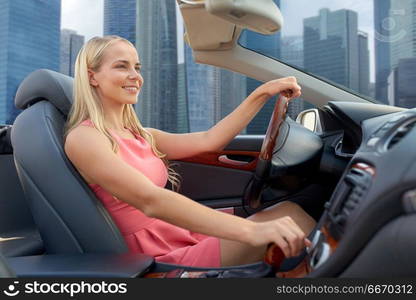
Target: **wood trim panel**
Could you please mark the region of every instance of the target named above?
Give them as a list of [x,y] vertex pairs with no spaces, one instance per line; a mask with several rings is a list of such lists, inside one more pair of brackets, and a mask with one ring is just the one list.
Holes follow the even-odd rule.
[[329,231],[326,226],[323,226],[323,227],[321,231],[325,237],[326,239],[326,241],[330,247],[331,251],[331,253],[335,252],[335,251],[338,247],[338,241],[337,241],[330,235]]
[[[248,171],[254,171],[256,167],[258,159],[259,152],[249,151],[220,151],[218,152],[210,152],[204,153],[191,157],[182,159],[178,161],[195,163],[205,165],[209,165],[227,168],[243,170]],[[254,158],[253,161],[247,163],[242,165],[236,165],[222,162],[218,159],[224,155],[230,155],[249,156]]]

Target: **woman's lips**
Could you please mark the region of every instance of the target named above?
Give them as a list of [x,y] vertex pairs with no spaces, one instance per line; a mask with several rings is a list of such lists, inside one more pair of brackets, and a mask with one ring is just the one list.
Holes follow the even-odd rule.
[[138,87],[129,86],[123,87],[121,87],[129,93],[134,94],[136,94],[138,91],[139,90]]

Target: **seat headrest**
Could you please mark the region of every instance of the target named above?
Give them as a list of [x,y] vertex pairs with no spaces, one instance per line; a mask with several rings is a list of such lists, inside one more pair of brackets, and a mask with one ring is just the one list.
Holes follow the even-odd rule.
[[68,115],[73,101],[73,78],[51,70],[45,69],[39,69],[29,74],[20,84],[15,97],[15,104],[17,108],[24,109],[40,101],[45,100],[52,104],[61,112],[66,116]]

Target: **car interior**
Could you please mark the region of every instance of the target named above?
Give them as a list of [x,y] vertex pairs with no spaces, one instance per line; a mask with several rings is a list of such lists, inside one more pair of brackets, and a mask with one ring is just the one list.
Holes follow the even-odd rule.
[[[282,201],[292,201],[298,204],[318,222],[311,236],[312,246],[306,249],[301,258],[306,258],[310,270],[308,278],[349,277],[407,277],[415,275],[416,263],[413,258],[416,242],[412,237],[416,223],[416,169],[412,149],[416,136],[416,110],[383,105],[374,103],[278,61],[242,47],[237,41],[243,29],[269,34],[277,32],[284,25],[281,13],[272,1],[261,0],[236,6],[234,1],[205,1],[177,0],[186,28],[185,39],[192,49],[195,61],[231,70],[262,81],[294,75],[302,87],[302,97],[317,107],[303,112],[294,121],[286,115],[287,103],[282,96],[277,100],[272,119],[265,135],[239,135],[221,151],[175,161],[177,172],[183,177],[180,193],[204,205],[244,217]],[[63,152],[63,130],[72,101],[73,78],[50,70],[42,69],[33,72],[19,85],[14,104],[22,110],[13,125],[3,125],[0,131],[0,277],[148,277],[157,278],[214,277],[218,278],[273,277],[276,271],[288,271],[296,267],[300,259],[287,259],[277,265],[261,262],[248,265],[211,269],[158,263],[148,255],[129,252],[120,232],[103,206]]]

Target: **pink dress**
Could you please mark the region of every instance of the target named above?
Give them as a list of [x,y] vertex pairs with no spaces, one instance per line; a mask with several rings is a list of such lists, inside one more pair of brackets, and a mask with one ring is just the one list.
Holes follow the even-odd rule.
[[[220,267],[220,243],[218,238],[192,232],[157,219],[148,217],[138,209],[114,197],[102,187],[96,184],[90,184],[91,188],[104,205],[123,236],[128,247],[131,252],[139,252],[153,256],[159,262],[200,267]],[[119,153],[123,160],[144,174],[159,187],[165,187],[167,180],[167,170],[162,160],[154,154],[149,143],[140,136],[135,134],[136,139],[123,138],[112,132],[112,136],[116,139],[119,146]],[[90,120],[85,120],[80,125],[94,126]]]

